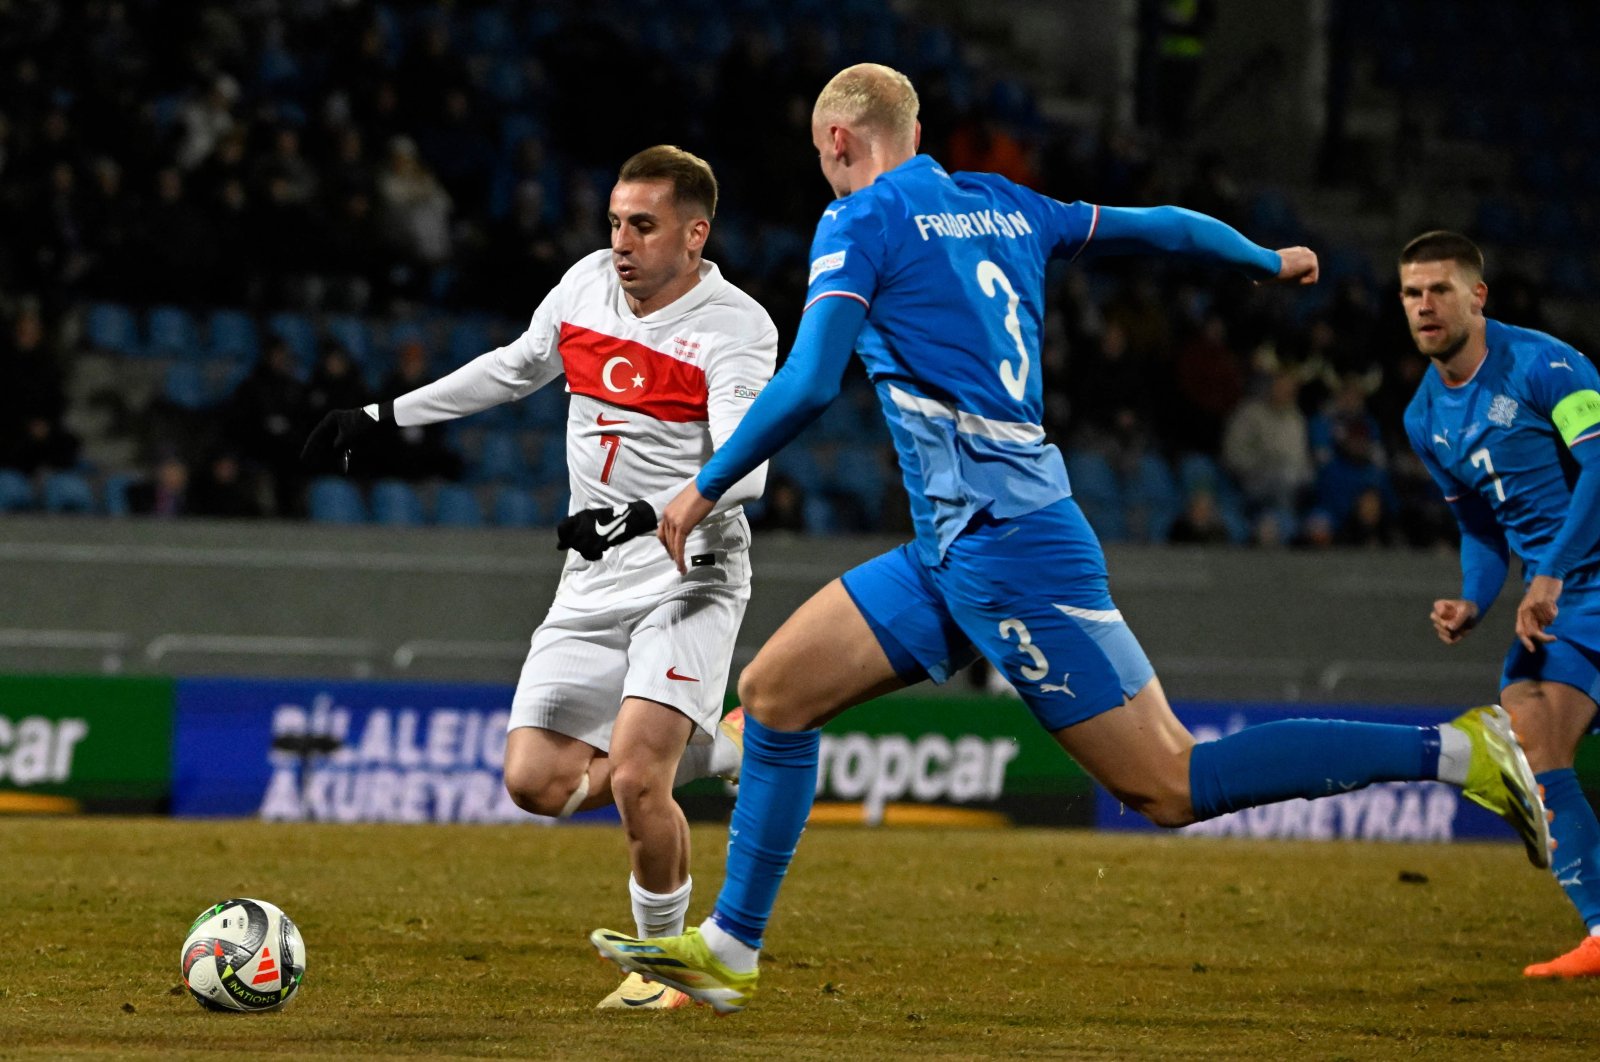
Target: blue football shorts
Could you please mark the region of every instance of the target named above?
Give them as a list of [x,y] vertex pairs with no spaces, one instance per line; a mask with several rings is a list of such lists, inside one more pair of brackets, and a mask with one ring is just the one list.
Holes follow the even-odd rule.
[[899,677],[911,684],[927,677],[940,684],[981,654],[1008,678],[1040,723],[1052,732],[1120,706],[1155,676],[1147,657],[1111,599],[1103,551],[1076,503],[1068,497],[1034,513],[1000,521],[979,517],[953,542],[937,567],[924,564],[909,543],[864,563],[841,577],[845,588],[865,618]]
[[[1517,682],[1532,680],[1558,682],[1575,688],[1600,704],[1600,587],[1586,587],[1564,590],[1558,601],[1558,617],[1546,630],[1558,639],[1542,645],[1536,652],[1530,653],[1515,638],[1504,660],[1501,689]],[[1600,711],[1591,722],[1591,730],[1600,732]]]

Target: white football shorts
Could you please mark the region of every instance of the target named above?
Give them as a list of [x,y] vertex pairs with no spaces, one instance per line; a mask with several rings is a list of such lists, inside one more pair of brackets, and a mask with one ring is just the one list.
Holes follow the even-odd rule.
[[620,602],[593,610],[554,604],[534,634],[514,697],[507,730],[536,726],[564,734],[608,752],[613,726],[623,698],[640,697],[668,705],[688,717],[698,727],[691,742],[712,741],[721,716],[735,641],[750,594],[749,580],[730,581],[719,567],[692,568],[672,593],[644,601]]

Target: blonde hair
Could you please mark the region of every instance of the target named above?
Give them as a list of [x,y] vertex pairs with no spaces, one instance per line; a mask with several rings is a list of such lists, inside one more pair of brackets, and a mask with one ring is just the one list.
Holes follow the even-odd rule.
[[911,82],[904,74],[887,66],[874,63],[862,63],[847,68],[835,75],[818,96],[813,113],[816,119],[829,118],[871,133],[882,133],[899,140],[913,140],[919,109],[918,96]]

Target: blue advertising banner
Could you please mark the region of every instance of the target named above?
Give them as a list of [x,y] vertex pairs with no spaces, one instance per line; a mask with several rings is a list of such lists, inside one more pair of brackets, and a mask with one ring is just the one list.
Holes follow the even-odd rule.
[[[257,816],[272,820],[362,822],[550,822],[517,809],[504,789],[502,771],[512,687],[487,685],[213,679],[185,679],[177,682],[172,807],[177,816]],[[615,818],[613,808],[574,817]]]
[[[1496,815],[1464,799],[1455,787],[1436,782],[1386,783],[1314,800],[1297,799],[1239,811],[1175,831],[1186,835],[1318,840],[1449,841],[1459,839],[1515,840],[1515,832]],[[1251,726],[1291,718],[1349,719],[1405,725],[1436,725],[1454,718],[1458,710],[1409,707],[1383,708],[1342,705],[1300,705],[1289,708],[1232,703],[1176,702],[1173,710],[1201,743]],[[1106,791],[1096,786],[1096,826],[1110,830],[1158,830],[1142,816],[1127,810]]]

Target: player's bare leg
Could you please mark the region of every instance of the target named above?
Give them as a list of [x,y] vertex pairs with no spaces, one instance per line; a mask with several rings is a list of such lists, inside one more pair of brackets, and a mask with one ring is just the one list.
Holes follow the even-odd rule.
[[640,885],[653,892],[666,893],[681,887],[688,879],[689,837],[686,819],[672,795],[673,780],[678,761],[692,734],[694,724],[676,709],[642,698],[625,698],[613,730],[611,749],[611,785],[627,836],[634,877]]
[[770,730],[793,732],[819,727],[847,708],[904,687],[866,621],[839,579],[834,579],[804,603],[766,643],[742,673],[738,685],[741,703],[747,713]]
[[562,816],[612,804],[611,763],[607,755],[586,742],[545,728],[524,726],[513,729],[508,733],[504,770],[505,785],[514,802],[525,811],[548,816]]
[[[673,708],[644,698],[625,698],[612,735],[613,789],[628,839],[631,869],[629,888],[637,931],[642,939],[681,933],[692,886],[689,870],[690,845],[687,821],[670,792],[678,762],[692,733],[693,722]],[[691,1002],[686,995],[667,985],[648,982],[637,973],[629,972],[621,984],[598,1004],[600,1009],[675,1009]]]
[[754,994],[761,937],[779,885],[807,819],[815,789],[818,737],[815,729],[848,707],[904,686],[861,613],[839,580],[834,580],[801,606],[769,641],[742,674],[738,689],[746,711],[745,758],[730,834],[727,877],[711,918],[680,936],[646,940],[603,929],[591,933],[590,940],[601,953],[628,970],[682,990],[722,1012],[741,1010]]
[[1502,703],[1511,714],[1515,730],[1539,782],[1552,817],[1550,828],[1557,844],[1551,865],[1557,880],[1584,919],[1589,931],[1578,947],[1547,962],[1526,966],[1526,977],[1600,977],[1600,828],[1572,769],[1577,745],[1593,722],[1597,704],[1577,688],[1554,681],[1527,681],[1512,684],[1502,691]]
[[1177,827],[1194,821],[1189,791],[1189,759],[1195,740],[1173,713],[1158,679],[1152,678],[1141,691],[1122,705],[1053,734],[1059,745],[1119,800],[1161,826]]

